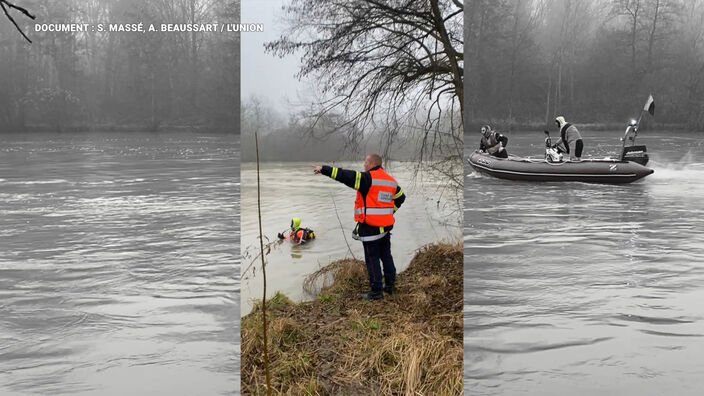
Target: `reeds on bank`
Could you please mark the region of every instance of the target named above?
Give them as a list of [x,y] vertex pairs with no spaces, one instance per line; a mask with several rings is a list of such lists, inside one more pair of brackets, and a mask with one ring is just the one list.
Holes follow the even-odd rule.
[[[267,302],[270,365],[273,394],[302,395],[370,394],[379,395],[462,395],[463,339],[462,307],[463,301],[463,260],[461,244],[435,244],[423,248],[415,256],[406,270],[398,275],[396,295],[372,302],[360,300],[359,295],[368,289],[364,262],[348,259],[334,262],[311,275],[305,282],[305,289],[316,296],[315,301],[295,303],[278,293]],[[242,394],[266,394],[263,360],[262,316],[259,306],[255,305],[254,311],[242,319]]]

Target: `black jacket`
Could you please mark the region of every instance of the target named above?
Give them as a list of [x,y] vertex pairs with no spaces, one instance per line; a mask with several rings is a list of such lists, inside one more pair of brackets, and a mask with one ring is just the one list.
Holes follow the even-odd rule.
[[505,136],[493,130],[491,134],[488,139],[483,136],[480,141],[480,151],[485,152],[490,152],[490,154],[495,154],[492,149],[501,143],[504,148],[508,145],[508,137]]

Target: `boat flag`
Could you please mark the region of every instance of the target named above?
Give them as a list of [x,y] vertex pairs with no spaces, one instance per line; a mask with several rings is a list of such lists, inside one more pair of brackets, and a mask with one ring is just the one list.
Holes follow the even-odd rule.
[[648,112],[652,115],[650,116],[654,116],[654,112],[655,108],[654,100],[652,94],[650,94],[648,99],[645,105],[643,110]]

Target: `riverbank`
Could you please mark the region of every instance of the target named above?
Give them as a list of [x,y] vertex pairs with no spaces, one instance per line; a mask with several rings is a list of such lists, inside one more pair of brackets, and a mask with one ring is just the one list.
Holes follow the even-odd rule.
[[[294,303],[279,293],[267,305],[270,370],[274,394],[298,394],[321,395],[335,394],[416,395],[462,395],[463,357],[463,253],[461,245],[435,244],[424,247],[417,253],[406,270],[398,275],[396,295],[369,303],[358,296],[367,290],[366,270],[362,261],[349,259],[334,262],[311,275],[306,282],[307,290],[318,289],[316,301]],[[259,306],[242,319],[242,394],[265,394],[261,310]]]

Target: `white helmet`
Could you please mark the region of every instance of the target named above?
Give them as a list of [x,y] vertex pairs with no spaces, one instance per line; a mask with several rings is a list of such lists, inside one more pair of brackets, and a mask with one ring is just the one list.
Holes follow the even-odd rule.
[[564,117],[563,116],[559,116],[555,118],[555,121],[559,128],[560,128],[567,123]]
[[490,126],[491,125],[483,125],[480,130],[482,135],[486,137],[488,137],[492,130]]

